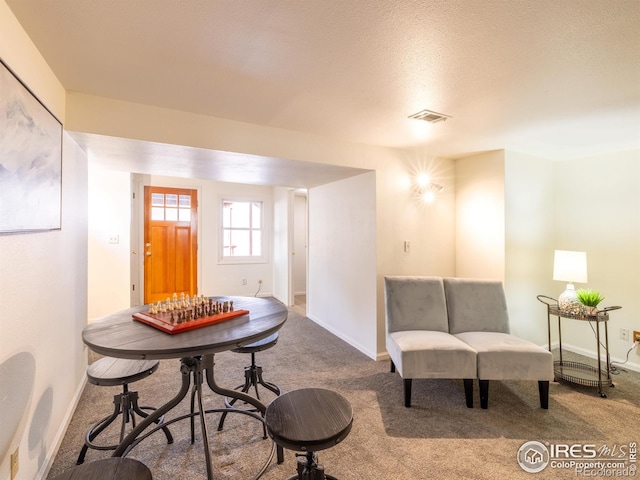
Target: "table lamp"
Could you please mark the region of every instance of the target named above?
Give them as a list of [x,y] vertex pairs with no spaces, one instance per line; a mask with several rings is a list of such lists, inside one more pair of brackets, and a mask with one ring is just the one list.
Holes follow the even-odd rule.
[[561,311],[572,314],[580,314],[580,305],[574,287],[573,282],[582,283],[587,283],[587,267],[586,252],[556,250],[554,256],[554,267],[553,280],[568,282],[565,290],[558,298],[558,305]]

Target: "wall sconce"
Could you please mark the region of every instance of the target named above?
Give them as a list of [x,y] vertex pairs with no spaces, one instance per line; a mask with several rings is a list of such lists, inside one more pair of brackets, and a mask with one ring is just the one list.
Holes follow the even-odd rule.
[[432,203],[435,199],[437,194],[438,194],[445,188],[441,185],[431,181],[431,178],[428,174],[422,173],[417,176],[416,181],[416,189],[418,194],[422,200],[426,203]]
[[554,254],[554,265],[553,280],[568,282],[565,290],[558,298],[559,309],[566,313],[579,314],[580,310],[580,304],[577,298],[573,282],[583,283],[587,283],[587,265],[586,252],[556,250]]

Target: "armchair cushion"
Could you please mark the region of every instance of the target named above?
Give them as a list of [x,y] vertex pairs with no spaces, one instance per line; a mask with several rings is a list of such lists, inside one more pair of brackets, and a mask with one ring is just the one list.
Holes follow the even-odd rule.
[[394,277],[385,277],[385,298],[387,333],[416,330],[427,330],[445,332],[449,332],[445,294],[441,277],[422,277],[396,276]]
[[477,378],[484,380],[519,380],[552,381],[554,377],[552,353],[545,349],[531,342],[509,334],[497,332],[464,332],[453,335],[477,351]]
[[387,350],[402,378],[427,378],[464,379],[476,378],[477,373],[476,354],[475,350],[464,342],[445,332],[417,330],[396,332],[388,334],[386,345]]
[[501,281],[464,278],[443,278],[448,312],[449,330],[452,334],[471,331],[480,332],[495,332],[510,333],[508,312],[503,288]]

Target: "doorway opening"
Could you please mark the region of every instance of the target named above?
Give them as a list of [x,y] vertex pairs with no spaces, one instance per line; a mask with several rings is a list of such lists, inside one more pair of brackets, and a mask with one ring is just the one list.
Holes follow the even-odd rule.
[[303,316],[306,316],[307,276],[308,233],[308,219],[307,190],[296,190],[294,195],[293,216],[293,240],[292,273],[291,277],[293,296],[293,310]]
[[197,276],[197,190],[145,186],[144,191],[144,304],[162,301],[176,293],[184,293],[192,296],[198,293]]

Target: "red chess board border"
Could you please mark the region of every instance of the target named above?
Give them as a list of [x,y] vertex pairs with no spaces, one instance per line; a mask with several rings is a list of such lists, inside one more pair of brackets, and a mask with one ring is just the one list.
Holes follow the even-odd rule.
[[175,334],[203,327],[222,322],[244,315],[249,314],[249,310],[235,310],[233,311],[204,317],[194,320],[187,321],[180,323],[171,323],[170,318],[170,313],[153,314],[149,313],[136,313],[132,315],[134,319],[170,334]]

